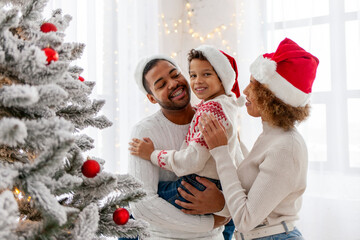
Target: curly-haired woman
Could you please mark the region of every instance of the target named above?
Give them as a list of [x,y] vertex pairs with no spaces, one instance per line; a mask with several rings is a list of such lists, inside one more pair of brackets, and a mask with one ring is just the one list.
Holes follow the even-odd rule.
[[248,114],[253,117],[262,117],[263,131],[256,141],[252,149],[236,169],[228,152],[227,137],[220,123],[212,116],[203,116],[201,130],[212,155],[215,159],[226,202],[237,230],[237,239],[281,240],[286,239],[298,240],[304,238],[294,224],[297,219],[306,185],[308,158],[306,145],[302,137],[295,127],[296,124],[306,119],[309,115],[309,99],[319,60],[289,39],[284,39],[279,45],[275,53],[261,55],[250,67],[251,76],[249,84],[244,91],[247,100],[246,105]]

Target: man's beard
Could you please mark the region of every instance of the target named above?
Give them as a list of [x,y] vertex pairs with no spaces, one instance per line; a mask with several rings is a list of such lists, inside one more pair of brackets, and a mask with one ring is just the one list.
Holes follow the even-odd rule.
[[[187,95],[187,97],[176,103],[177,102],[173,102],[169,99],[171,101],[167,102],[163,102],[157,99],[156,99],[158,103],[163,109],[170,110],[181,110],[183,109],[189,104],[190,100],[190,92],[188,87],[184,87],[184,91],[186,91]],[[174,88],[177,89],[178,87]],[[187,98],[187,101],[186,99]]]
[[188,100],[185,104],[185,102],[181,104],[179,103],[180,104],[175,104],[160,102],[158,102],[160,106],[164,109],[169,110],[180,110],[185,108],[189,103],[189,102]]

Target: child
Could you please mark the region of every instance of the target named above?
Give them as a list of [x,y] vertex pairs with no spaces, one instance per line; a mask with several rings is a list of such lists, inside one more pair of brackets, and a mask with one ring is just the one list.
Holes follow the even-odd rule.
[[195,49],[191,50],[188,57],[189,65],[190,85],[197,98],[204,100],[195,108],[196,112],[189,127],[188,133],[180,151],[170,150],[154,150],[154,146],[152,142],[149,138],[139,139],[135,139],[130,143],[131,147],[129,149],[132,154],[138,156],[174,173],[182,178],[174,182],[159,182],[158,191],[159,196],[165,199],[181,210],[181,207],[174,203],[176,199],[186,201],[177,192],[177,187],[182,187],[181,182],[183,180],[188,182],[198,189],[203,191],[206,188],[196,180],[196,176],[206,177],[221,189],[218,175],[216,169],[215,163],[201,134],[198,127],[200,116],[204,113],[212,114],[225,125],[229,140],[229,150],[235,160],[243,157],[237,137],[237,125],[238,105],[241,105],[242,98],[236,99],[240,94],[237,79],[237,69],[235,59],[223,52],[218,50],[211,46],[203,45]]

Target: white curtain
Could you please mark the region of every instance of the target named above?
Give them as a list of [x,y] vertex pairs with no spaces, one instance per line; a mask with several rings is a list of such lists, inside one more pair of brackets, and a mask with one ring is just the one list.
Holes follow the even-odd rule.
[[[240,89],[244,89],[249,80],[249,65],[259,54],[274,51],[279,42],[286,37],[291,38],[320,59],[317,77],[313,86],[312,109],[310,118],[298,127],[307,142],[309,153],[309,162],[308,187],[306,191],[298,225],[306,239],[349,240],[359,239],[358,229],[360,223],[360,83],[358,74],[360,50],[360,0],[290,0],[170,0],[51,0],[46,12],[50,16],[50,9],[62,8],[64,13],[72,15],[74,19],[66,33],[69,41],[83,42],[88,45],[82,58],[76,63],[85,69],[83,75],[87,80],[98,82],[93,97],[107,100],[102,112],[113,121],[114,126],[104,130],[86,130],[95,140],[96,149],[88,153],[105,159],[107,171],[125,173],[127,169],[127,143],[132,125],[144,117],[156,111],[158,107],[149,103],[144,95],[138,91],[133,79],[134,66],[140,57],[156,53],[163,53],[174,58],[187,73],[186,53],[191,49],[201,44],[212,44],[235,56],[238,64]],[[261,131],[260,119],[255,119],[248,116],[245,109],[242,109],[240,132],[245,144],[250,148]],[[193,103],[198,102],[193,95]]]
[[95,140],[95,149],[85,153],[91,156],[95,156],[106,159],[105,170],[117,173],[126,173],[129,135],[132,125],[156,110],[158,107],[148,102],[146,98],[138,89],[134,81],[133,74],[135,66],[140,57],[159,53],[159,43],[158,24],[159,20],[157,0],[130,0],[126,1],[118,0],[60,0],[50,0],[44,12],[45,19],[51,16],[52,10],[59,8],[63,9],[63,14],[70,14],[73,18],[66,32],[66,42],[81,42],[86,44],[85,51],[81,59],[73,63],[85,69],[82,75],[86,80],[97,82],[92,97],[98,99],[105,99],[106,103],[100,114],[106,115],[113,123],[112,127],[102,130],[89,128],[84,131]]

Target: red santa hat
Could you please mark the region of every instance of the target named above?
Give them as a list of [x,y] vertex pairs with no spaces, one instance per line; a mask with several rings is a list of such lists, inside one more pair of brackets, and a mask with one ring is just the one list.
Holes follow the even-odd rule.
[[235,59],[231,56],[222,51],[219,50],[212,46],[208,45],[202,45],[195,49],[195,50],[203,52],[202,53],[210,63],[216,72],[220,79],[224,87],[226,94],[231,94],[232,91],[235,94],[237,98],[240,97],[240,92],[237,78],[238,74],[237,65]]
[[284,102],[294,107],[305,106],[310,100],[313,82],[315,78],[319,60],[314,56],[300,47],[300,46],[290,39],[286,38],[279,44],[277,50],[273,53],[268,53],[261,55],[251,64],[250,69],[251,74],[256,80],[265,85],[280,99]]
[[160,60],[164,60],[169,62],[173,65],[181,72],[181,70],[174,60],[164,55],[151,55],[153,56],[148,56],[141,59],[138,63],[135,70],[134,76],[136,83],[141,91],[146,95],[148,94],[143,84],[143,74],[145,66],[151,61],[156,59]]

